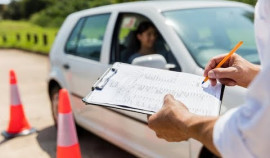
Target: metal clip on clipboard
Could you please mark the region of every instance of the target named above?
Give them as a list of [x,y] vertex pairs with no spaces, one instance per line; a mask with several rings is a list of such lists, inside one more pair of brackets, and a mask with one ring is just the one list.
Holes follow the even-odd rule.
[[106,70],[106,72],[99,78],[97,82],[93,85],[92,90],[93,92],[96,88],[96,90],[102,90],[108,82],[109,81],[111,77],[115,75],[117,71],[115,68],[108,68],[110,69]]

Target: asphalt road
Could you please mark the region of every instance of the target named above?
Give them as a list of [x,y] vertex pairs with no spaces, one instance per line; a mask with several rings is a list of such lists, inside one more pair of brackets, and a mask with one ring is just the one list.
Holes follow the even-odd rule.
[[[10,50],[0,49],[0,132],[4,131],[7,127],[9,119],[9,108],[10,104],[9,87],[9,70],[14,69],[17,75],[17,80],[22,102],[24,106],[24,110],[30,124],[39,131],[37,133],[27,136],[17,137],[6,141],[3,136],[0,136],[0,158],[16,158],[20,157],[29,158],[44,158],[55,157],[56,153],[56,132],[51,115],[49,98],[47,92],[47,85],[46,81],[49,68],[49,61],[47,56],[16,50]],[[87,131],[83,130],[79,133],[79,141],[82,154],[82,157],[100,158],[115,157],[119,158],[123,157],[128,158],[133,156],[128,153],[109,143],[94,135]]]

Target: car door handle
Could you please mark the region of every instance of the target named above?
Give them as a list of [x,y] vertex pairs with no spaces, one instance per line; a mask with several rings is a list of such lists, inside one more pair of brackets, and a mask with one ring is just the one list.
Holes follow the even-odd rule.
[[63,68],[67,70],[71,67],[67,64],[64,64],[63,67]]

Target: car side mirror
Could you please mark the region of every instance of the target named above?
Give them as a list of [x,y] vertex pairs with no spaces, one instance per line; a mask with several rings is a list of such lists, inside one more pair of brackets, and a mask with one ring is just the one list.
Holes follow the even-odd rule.
[[136,65],[142,66],[155,68],[162,69],[168,69],[175,68],[175,65],[173,64],[167,64],[167,61],[166,60],[162,55],[158,54],[150,54],[152,55],[147,55],[135,58],[132,62],[131,64]]

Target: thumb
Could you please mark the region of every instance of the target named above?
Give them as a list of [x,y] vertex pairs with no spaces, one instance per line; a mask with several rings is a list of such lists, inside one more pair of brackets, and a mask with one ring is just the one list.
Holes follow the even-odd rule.
[[208,77],[212,79],[230,78],[233,79],[236,73],[237,73],[237,69],[234,67],[228,67],[226,68],[216,68],[212,70],[211,69],[208,73]]
[[172,103],[175,99],[174,98],[171,94],[167,94],[166,96],[165,94],[163,107],[167,105]]

